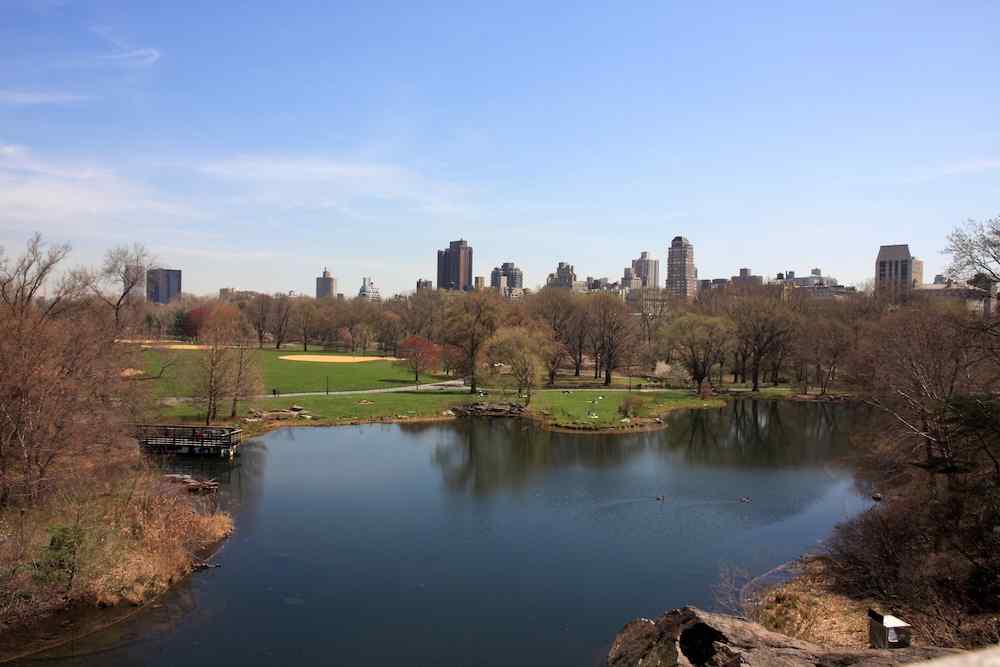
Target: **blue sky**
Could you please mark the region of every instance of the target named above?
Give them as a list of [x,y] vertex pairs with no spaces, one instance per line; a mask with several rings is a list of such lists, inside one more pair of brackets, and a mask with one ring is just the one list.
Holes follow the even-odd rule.
[[0,0],[0,244],[13,252],[35,229],[51,240],[72,242],[77,263],[95,263],[109,246],[141,240],[165,265],[184,269],[185,291],[210,294],[221,287],[312,293],[315,274],[328,265],[345,293],[354,294],[367,274],[386,292],[410,290],[418,277],[435,278],[435,251],[457,237],[469,239],[479,276],[504,260],[523,267],[528,286],[540,284],[559,260],[575,264],[578,275],[616,277],[644,249],[665,263],[667,244],[678,233],[693,241],[700,278],[726,277],[744,265],[763,275],[818,267],[850,284],[870,277],[878,244],[905,242],[926,262],[928,278],[943,268],[945,236],[956,224],[1000,215],[1000,3],[743,3],[364,3],[82,2]]

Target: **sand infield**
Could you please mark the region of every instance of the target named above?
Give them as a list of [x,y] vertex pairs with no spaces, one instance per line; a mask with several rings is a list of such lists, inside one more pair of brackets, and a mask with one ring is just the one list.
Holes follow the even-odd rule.
[[298,354],[278,357],[283,360],[325,363],[354,363],[376,361],[396,361],[399,359],[392,357],[354,356],[350,355],[321,355]]
[[205,350],[210,348],[206,345],[194,344],[185,344],[176,343],[172,344],[143,344],[141,348],[148,349],[186,350]]

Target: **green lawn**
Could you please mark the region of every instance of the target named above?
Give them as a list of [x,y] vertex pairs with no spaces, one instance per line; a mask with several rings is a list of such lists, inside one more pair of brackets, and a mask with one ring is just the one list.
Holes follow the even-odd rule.
[[[425,389],[427,390],[360,395],[334,396],[307,396],[291,398],[262,399],[240,404],[239,415],[244,416],[251,407],[261,410],[273,410],[287,408],[293,404],[301,406],[323,423],[332,423],[379,418],[394,418],[398,416],[415,417],[437,416],[452,406],[469,402],[476,398],[468,393],[445,390]],[[170,421],[198,421],[204,417],[201,408],[191,403],[183,403],[176,406],[162,408],[161,418]]]
[[673,409],[722,406],[724,402],[720,399],[703,400],[685,390],[669,390],[638,393],[619,390],[575,390],[568,394],[560,390],[547,390],[534,393],[530,407],[534,412],[549,413],[550,420],[557,425],[585,427],[604,427],[618,424],[622,417],[618,410],[622,402],[630,395],[640,402],[636,417],[656,416]]
[[[418,392],[414,391],[340,396],[307,396],[291,398],[270,398],[241,403],[238,414],[243,417],[251,407],[261,410],[285,409],[293,404],[305,407],[322,425],[385,418],[438,416],[450,407],[482,399],[463,391],[427,389]],[[586,428],[617,426],[621,417],[617,408],[627,396],[634,396],[641,402],[637,417],[652,417],[677,408],[715,407],[725,403],[719,399],[704,401],[682,390],[658,392],[634,393],[618,390],[605,391],[581,390],[565,394],[560,390],[543,390],[533,393],[530,409],[553,425]],[[192,403],[182,403],[175,406],[163,406],[160,418],[166,421],[198,421],[204,416],[200,408]],[[492,390],[486,400],[502,402],[514,398]],[[596,420],[587,416],[591,411],[597,415]]]
[[[264,349],[253,351],[259,360],[263,376],[264,392],[269,394],[275,387],[282,393],[308,392],[339,391],[388,388],[402,385],[413,384],[413,376],[409,371],[388,360],[371,361],[356,363],[325,363],[282,360],[280,356],[303,353],[299,349]],[[156,381],[156,393],[160,396],[189,396],[191,392],[191,367],[200,351],[147,349],[142,352],[145,362],[145,370],[150,373],[156,373],[165,360],[172,359],[176,361],[166,372],[164,377]],[[442,376],[421,376],[421,383],[447,379]],[[334,356],[340,353],[315,352],[311,350],[307,353]]]

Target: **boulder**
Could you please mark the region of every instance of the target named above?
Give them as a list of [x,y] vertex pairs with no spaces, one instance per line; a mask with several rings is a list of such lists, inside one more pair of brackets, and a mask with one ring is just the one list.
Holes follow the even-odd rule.
[[825,648],[770,631],[757,624],[741,618],[706,612],[693,607],[685,607],[668,612],[655,620],[642,618],[631,621],[618,634],[607,657],[608,667],[886,667],[921,661],[956,653],[956,650],[919,647],[891,650]]
[[479,402],[471,404],[453,407],[452,410],[456,415],[463,416],[490,417],[521,417],[527,415],[527,408],[521,404],[513,403],[494,403]]

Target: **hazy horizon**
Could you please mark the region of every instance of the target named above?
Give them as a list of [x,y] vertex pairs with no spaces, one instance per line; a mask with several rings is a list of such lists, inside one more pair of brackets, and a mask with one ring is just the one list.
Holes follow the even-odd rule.
[[222,287],[313,294],[316,276],[327,266],[344,294],[355,295],[364,276],[372,276],[384,295],[412,290],[418,277],[436,281],[436,251],[463,237],[474,248],[474,275],[486,276],[504,260],[523,269],[526,287],[539,286],[560,260],[574,265],[578,276],[617,278],[644,249],[660,261],[661,284],[666,276],[666,248],[676,234],[692,240],[700,278],[729,277],[745,266],[766,277],[791,269],[803,276],[815,267],[849,285],[871,278],[879,244],[906,243],[925,263],[925,282],[944,269],[946,236],[957,224],[1000,214],[1000,134],[996,80],[1000,47],[986,27],[1000,20],[1000,7],[988,4],[941,7],[907,2],[788,9],[719,5],[537,7],[533,2],[488,6],[301,3],[284,8],[261,2],[235,9],[221,5],[15,0],[0,5],[0,246],[17,255],[32,232],[74,245],[73,264],[96,264],[109,246],[141,241],[168,267],[183,269],[185,292],[210,295]]

